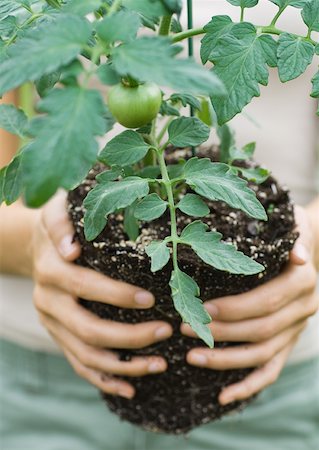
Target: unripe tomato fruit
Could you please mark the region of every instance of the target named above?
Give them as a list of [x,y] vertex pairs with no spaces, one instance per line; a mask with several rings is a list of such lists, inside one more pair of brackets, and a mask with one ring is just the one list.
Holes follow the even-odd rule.
[[119,83],[111,88],[108,95],[108,105],[111,112],[120,124],[128,128],[137,128],[145,125],[155,118],[159,112],[162,100],[162,94],[160,88],[154,83],[147,82],[133,87]]

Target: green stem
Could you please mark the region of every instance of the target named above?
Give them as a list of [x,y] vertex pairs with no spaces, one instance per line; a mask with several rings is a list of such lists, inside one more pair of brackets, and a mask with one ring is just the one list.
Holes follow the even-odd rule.
[[160,144],[170,124],[174,119],[174,117],[170,117],[164,125],[157,137],[157,140],[159,143]]
[[164,186],[166,190],[170,213],[171,225],[171,238],[173,250],[173,264],[174,270],[178,269],[177,247],[178,243],[177,223],[176,218],[176,210],[173,193],[172,184],[168,174],[164,155],[164,151],[159,150],[158,155],[159,163]]
[[[178,33],[173,36],[172,41],[174,43],[181,41],[190,37],[190,36],[194,36],[198,35],[205,34],[205,32],[203,28],[196,28],[198,29],[193,29]],[[278,35],[285,33],[285,31],[277,28],[274,26],[271,25],[267,26],[256,26],[257,30],[261,33],[271,34]],[[306,41],[307,41],[316,46],[318,43],[309,37],[309,32],[307,36],[301,36],[296,34],[290,33],[293,37],[298,37]]]
[[245,8],[243,7],[241,7],[240,22],[243,22],[244,20],[244,14]]
[[122,2],[122,0],[114,0],[111,6],[108,11],[107,16],[109,16],[116,12],[120,7]]
[[18,34],[18,31],[22,29],[26,26],[30,25],[33,21],[40,17],[44,15],[45,14],[39,13],[35,14],[34,14],[30,17],[18,27],[18,29],[11,37],[8,41],[6,41],[5,45],[8,46],[15,40]]
[[163,16],[160,23],[158,34],[162,36],[166,36],[169,35],[171,26],[172,15],[166,15],[168,16]]
[[276,15],[274,17],[272,21],[271,22],[270,26],[275,26],[275,25],[279,18],[287,7],[289,5],[287,5],[282,8],[280,8]]

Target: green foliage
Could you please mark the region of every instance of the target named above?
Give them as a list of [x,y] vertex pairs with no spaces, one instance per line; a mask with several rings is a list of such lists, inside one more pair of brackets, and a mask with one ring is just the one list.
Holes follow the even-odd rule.
[[44,75],[40,78],[41,79],[35,81],[35,85],[38,93],[40,97],[44,97],[55,85],[60,79],[61,75],[61,71],[56,71],[50,74]]
[[208,226],[199,221],[196,221],[186,226],[183,231],[180,238],[181,243],[191,246],[194,251],[203,261],[219,270],[225,271],[236,274],[252,275],[260,272],[265,269],[263,266],[240,252],[232,245],[221,242],[222,235],[220,233],[212,231],[207,232]]
[[0,75],[0,95],[20,85],[29,80],[37,80],[42,76],[53,72],[61,66],[65,65],[71,61],[80,53],[81,49],[86,43],[90,35],[90,25],[86,20],[76,16],[60,15],[59,19],[52,22],[39,25],[36,34],[32,28],[25,33],[18,41],[15,45],[10,46],[8,50],[8,57],[2,64]]
[[298,8],[303,8],[304,6],[309,0],[269,0],[273,3],[277,5],[280,9],[284,9],[288,6],[292,6]]
[[7,16],[6,18],[0,21],[0,37],[4,39],[9,38],[12,34],[17,28],[17,21],[16,17],[12,16]]
[[132,42],[124,44],[115,48],[112,52],[112,58],[113,66],[118,73],[123,76],[129,75],[133,78],[142,81],[154,82],[160,85],[169,86],[177,90],[208,94],[219,96],[225,93],[221,82],[214,74],[205,70],[190,59],[179,59],[175,58],[177,52],[180,52],[181,48],[171,46],[169,39],[162,37],[141,37]]
[[273,58],[270,59],[269,54],[275,47],[271,37],[258,34],[256,29],[252,24],[243,22],[233,26],[231,30],[225,35],[218,39],[217,43],[210,55],[210,59],[214,64],[214,73],[223,80],[227,91],[227,96],[220,98],[213,98],[213,105],[216,111],[220,125],[227,122],[239,112],[250,102],[253,97],[260,95],[259,84],[267,85],[269,75],[267,65],[270,61],[273,63]]
[[188,105],[195,109],[200,110],[201,108],[201,104],[199,100],[199,99],[192,95],[187,93],[176,93],[171,95],[170,99],[173,103],[177,102],[175,103],[181,102],[182,106],[186,107]]
[[169,261],[170,259],[170,252],[168,247],[167,246],[165,241],[152,241],[145,249],[146,253],[151,259],[151,271],[154,272],[161,270]]
[[102,21],[98,22],[96,26],[97,33],[100,38],[107,43],[111,43],[117,41],[128,42],[135,38],[138,30],[141,24],[139,16],[135,13],[131,11],[122,10],[110,16],[105,17]]
[[[312,91],[311,96],[315,98],[319,98],[319,72],[317,72],[317,73],[312,79],[313,88]],[[319,116],[319,106],[318,109],[317,113]]]
[[278,54],[278,69],[280,78],[282,82],[286,82],[298,77],[305,71],[307,67],[312,61],[314,54],[314,46],[310,43],[301,39],[301,38],[288,33],[284,33],[279,37]]
[[210,131],[209,127],[202,122],[198,119],[193,117],[189,118],[185,117],[181,117],[172,121],[168,128],[169,142],[177,147],[197,146],[204,142],[208,139]]
[[2,192],[3,198],[8,206],[9,205],[16,201],[20,196],[23,188],[22,173],[21,154],[18,154],[9,164],[6,168],[4,181],[2,187]]
[[[30,145],[27,152],[23,152],[23,161],[25,184],[25,192],[28,205],[33,206],[40,206],[50,198],[56,191],[60,187],[71,189],[83,180],[89,170],[96,160],[98,148],[94,136],[102,135],[110,129],[104,117],[106,113],[106,107],[103,103],[99,92],[78,87],[69,87],[64,89],[54,89],[39,103],[38,110],[47,114],[41,120],[35,139]],[[85,123],[85,127],[78,126]]]
[[137,219],[135,218],[134,214],[136,203],[137,202],[133,202],[131,205],[125,208],[123,226],[124,224],[124,230],[127,234],[129,238],[131,241],[135,241],[139,235],[139,223]]
[[84,201],[84,206],[86,210],[84,218],[84,226],[85,236],[88,241],[95,239],[103,230],[107,222],[107,216],[112,213],[121,208],[125,208],[133,203],[134,201],[147,195],[149,191],[149,188],[147,180],[137,177],[128,177],[121,181],[107,181],[98,183],[88,194]]
[[172,273],[170,284],[174,306],[181,316],[184,322],[190,325],[191,327],[197,334],[211,349],[214,345],[213,337],[210,330],[207,325],[211,322],[211,318],[205,309],[199,297],[199,288],[196,282],[188,275],[177,268]]
[[209,209],[207,205],[202,199],[201,197],[195,194],[187,194],[178,202],[177,206],[182,212],[188,215],[196,217],[202,217],[206,216],[209,212]]
[[3,190],[5,181],[5,174],[7,166],[0,168],[0,207],[1,205],[5,199]]
[[136,205],[134,215],[137,219],[145,221],[151,221],[158,218],[163,215],[167,208],[168,203],[160,198],[157,193],[152,193],[143,198],[140,202]]
[[229,33],[235,24],[234,24],[229,16],[224,15],[222,16],[214,16],[210,22],[204,27],[205,35],[201,42],[201,48],[200,52],[201,56],[201,59],[204,64],[211,59],[211,55],[218,43],[218,40]]
[[319,4],[317,0],[313,0],[306,3],[302,11],[302,17],[305,23],[308,27],[310,31],[319,31]]
[[116,165],[125,166],[133,164],[141,160],[147,153],[151,145],[145,143],[139,133],[130,130],[126,130],[109,141],[99,155],[99,160],[108,165]]
[[28,120],[26,115],[21,109],[17,109],[15,106],[11,105],[4,104],[0,104],[0,127],[11,133],[16,135],[22,138],[25,137],[25,131],[27,124]]
[[235,6],[239,6],[242,8],[250,8],[255,6],[258,4],[259,0],[227,0],[229,3]]
[[235,175],[230,171],[228,165],[221,163],[212,163],[209,159],[205,158],[200,159],[195,157],[186,162],[183,175],[188,185],[198,194],[211,200],[220,200],[225,202],[230,206],[234,208],[240,209],[250,216],[262,220],[267,220],[267,216],[263,207],[256,197],[255,193],[248,187],[246,182]]
[[90,13],[96,10],[101,6],[102,2],[102,0],[68,0],[67,4],[63,6],[62,12],[76,14],[81,16],[85,16]]

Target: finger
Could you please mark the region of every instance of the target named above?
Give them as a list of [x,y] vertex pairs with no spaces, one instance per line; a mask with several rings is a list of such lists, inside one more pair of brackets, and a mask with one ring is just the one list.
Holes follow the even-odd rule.
[[277,277],[272,280],[245,293],[241,294],[223,297],[205,302],[205,307],[214,319],[230,322],[266,316],[279,310],[289,303],[293,300],[313,291],[316,284],[317,275],[312,265],[308,264],[303,266],[298,266],[290,265]]
[[153,306],[155,300],[153,295],[149,292],[141,288],[113,279],[98,272],[92,269],[81,267],[72,263],[67,263],[56,258],[52,258],[49,264],[44,264],[42,259],[38,260],[35,269],[35,277],[38,283],[44,285],[53,285],[69,293],[74,297],[106,303],[116,306],[127,308],[148,308]]
[[135,324],[129,324],[116,322],[109,320],[102,319],[97,316],[78,304],[76,300],[71,297],[52,288],[50,289],[46,288],[45,290],[38,289],[35,295],[35,302],[36,306],[39,311],[52,317],[85,343],[96,347],[119,348],[142,348],[170,337],[172,333],[172,328],[168,323],[161,321],[152,321]]
[[134,377],[146,375],[152,373],[159,373],[167,370],[167,363],[163,358],[154,356],[146,357],[135,357],[128,361],[120,361],[117,354],[108,350],[94,347],[86,344],[81,341],[75,336],[70,333],[67,329],[53,319],[46,315],[42,315],[41,321],[54,337],[57,337],[62,348],[68,350],[84,366],[98,371],[115,375],[124,375]]
[[64,352],[66,356],[76,373],[81,377],[85,379],[97,387],[104,392],[108,394],[122,396],[122,397],[130,399],[134,396],[135,392],[134,388],[128,383],[124,381],[115,379],[103,373],[86,367],[79,362],[69,351],[65,350]]
[[303,321],[288,329],[276,336],[272,339],[258,344],[245,344],[234,347],[229,347],[221,349],[216,348],[214,349],[202,348],[192,349],[187,355],[187,362],[192,365],[218,370],[224,370],[256,367],[265,364],[292,341],[306,326],[306,321]]
[[312,234],[310,226],[309,219],[306,212],[303,208],[299,206],[295,206],[294,210],[297,227],[298,232],[299,231],[300,235],[290,253],[290,261],[294,264],[298,265],[302,265],[306,263],[310,260],[311,256],[312,248]]
[[268,386],[274,383],[278,378],[295,343],[295,341],[293,341],[276,355],[265,365],[255,370],[242,381],[238,383],[229,386],[222,391],[219,397],[219,402],[223,405],[236,401],[246,399],[257,393]]
[[[296,300],[292,302],[273,314],[268,316],[255,319],[245,320],[234,322],[222,322],[214,320],[209,326],[216,341],[243,342],[261,342],[269,339],[286,329],[290,327],[295,323],[307,318],[315,313],[318,308],[318,297],[315,295],[310,295]],[[183,324],[181,328],[182,333],[188,336],[196,337],[194,331],[187,325]]]
[[81,250],[80,244],[74,240],[74,230],[67,213],[66,198],[66,193],[61,190],[50,200],[43,210],[42,219],[44,226],[47,231],[52,242],[62,258],[67,261],[72,261],[79,257]]

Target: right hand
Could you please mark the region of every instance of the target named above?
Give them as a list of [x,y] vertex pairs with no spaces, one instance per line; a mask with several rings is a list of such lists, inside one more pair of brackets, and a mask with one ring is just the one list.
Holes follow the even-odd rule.
[[65,194],[58,193],[43,209],[34,231],[32,247],[33,257],[33,275],[35,283],[34,301],[42,323],[60,346],[76,373],[106,393],[132,398],[135,392],[132,385],[122,380],[116,379],[111,375],[138,376],[166,371],[167,363],[163,358],[155,356],[145,357],[135,357],[130,361],[120,361],[117,353],[107,348],[141,348],[170,337],[173,330],[168,323],[160,321],[152,321],[136,324],[127,324],[101,319],[81,306],[77,299],[82,298],[101,302],[124,308],[151,308],[154,304],[154,298],[152,294],[137,287],[112,279],[93,270],[75,265],[73,261],[80,255],[81,249],[79,243],[72,241],[74,232],[67,215]]

